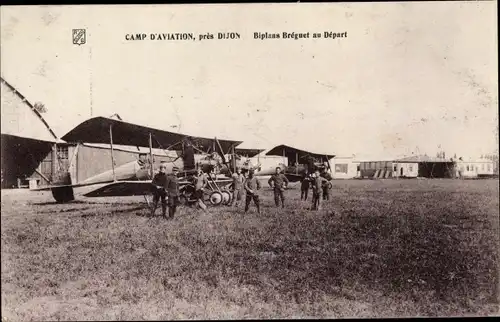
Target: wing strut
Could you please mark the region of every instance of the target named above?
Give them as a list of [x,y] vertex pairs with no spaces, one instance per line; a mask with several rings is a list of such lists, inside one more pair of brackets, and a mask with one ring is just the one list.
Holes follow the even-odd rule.
[[113,181],[116,181],[115,166],[114,162],[113,143],[112,128],[112,124],[110,124],[109,129],[110,138],[111,156],[112,169],[113,175]]
[[149,142],[150,160],[150,177],[153,178],[154,174],[154,164],[153,159],[152,142],[152,135],[150,131],[149,134]]
[[330,160],[329,160],[327,155],[325,155],[326,161],[327,159],[328,169],[331,173],[332,171],[332,169],[330,164]]
[[236,158],[235,152],[235,148],[233,145],[232,149],[232,153],[233,167],[233,172],[236,172],[236,161],[235,156]]
[[220,143],[216,137],[215,138],[215,142],[219,148],[220,150],[220,152],[219,152],[223,160],[224,165],[226,166],[231,176],[233,174],[231,170],[231,166],[227,164],[227,162],[224,153],[225,153],[222,148],[220,144]]

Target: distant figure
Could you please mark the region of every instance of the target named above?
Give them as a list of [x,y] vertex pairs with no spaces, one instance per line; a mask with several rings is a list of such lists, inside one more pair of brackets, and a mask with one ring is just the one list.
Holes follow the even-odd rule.
[[151,216],[154,216],[158,203],[158,202],[161,197],[162,211],[162,216],[166,218],[166,210],[167,206],[166,197],[166,189],[165,191],[167,176],[165,172],[166,168],[165,164],[161,164],[159,168],[159,172],[154,177],[152,181],[153,187],[153,206],[151,210]]
[[212,168],[209,173],[208,175],[211,179],[216,180],[217,180],[217,175],[215,169],[216,168]]
[[146,167],[148,164],[148,158],[146,154],[142,153],[140,155],[139,153],[138,163],[141,169]]
[[231,206],[235,205],[235,207],[238,207],[239,203],[239,201],[241,201],[244,191],[243,186],[245,181],[245,177],[244,176],[241,172],[241,168],[237,168],[235,173],[233,173],[232,178],[233,200],[232,198]]
[[203,199],[204,194],[204,190],[208,184],[208,180],[206,174],[199,168],[194,179],[194,183],[195,187],[194,197],[196,198],[198,206],[204,211],[207,212],[207,207],[204,202]]
[[325,179],[326,181],[325,180],[322,184],[323,197],[323,200],[328,200],[330,199],[331,181],[333,179],[329,172],[325,169],[324,168],[322,174],[321,172],[321,177]]
[[165,186],[168,198],[169,214],[169,218],[173,220],[176,210],[177,206],[179,202],[179,184],[177,176],[179,169],[178,167],[174,166],[171,174],[167,175]]
[[309,173],[307,169],[305,169],[304,173],[301,179],[301,200],[307,200],[308,194],[310,187],[310,178]]
[[249,210],[249,206],[251,201],[253,200],[256,206],[257,210],[257,211],[260,215],[260,204],[258,192],[261,188],[261,185],[258,179],[254,175],[254,170],[250,168],[248,175],[248,177],[244,184],[244,187],[246,191],[245,208],[245,213]]
[[271,177],[268,181],[269,186],[273,189],[274,193],[274,196],[275,204],[278,208],[280,204],[280,200],[281,200],[282,208],[286,207],[285,206],[285,201],[284,190],[288,187],[289,181],[284,174],[281,173],[281,169],[280,167],[276,167],[276,172]]
[[321,208],[321,196],[323,184],[326,180],[326,179],[320,176],[320,172],[318,168],[314,173],[313,178],[312,186],[313,190],[312,209],[313,210],[320,210]]

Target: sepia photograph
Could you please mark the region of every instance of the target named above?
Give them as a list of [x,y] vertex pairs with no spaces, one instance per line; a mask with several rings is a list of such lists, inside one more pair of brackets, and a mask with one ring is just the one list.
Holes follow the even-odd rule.
[[99,5],[24,5],[0,7],[1,137],[1,322],[17,321],[386,318],[437,317],[491,317],[500,315],[500,281],[498,55],[497,1],[380,2]]

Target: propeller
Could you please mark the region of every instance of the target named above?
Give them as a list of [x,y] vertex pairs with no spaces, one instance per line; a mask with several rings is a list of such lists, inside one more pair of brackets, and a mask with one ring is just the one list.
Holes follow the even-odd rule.
[[233,173],[230,166],[227,161],[225,157],[224,152],[221,146],[219,141],[215,137],[215,141],[219,149],[219,151],[217,151],[221,157],[224,165],[226,166],[229,171],[230,175],[234,174]]

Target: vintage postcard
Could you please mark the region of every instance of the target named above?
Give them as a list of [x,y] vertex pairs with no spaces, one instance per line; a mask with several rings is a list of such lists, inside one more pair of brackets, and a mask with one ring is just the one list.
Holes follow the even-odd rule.
[[424,2],[127,5],[1,6],[1,251],[2,321],[49,320],[133,320],[490,316],[499,315],[498,42],[496,1]]

